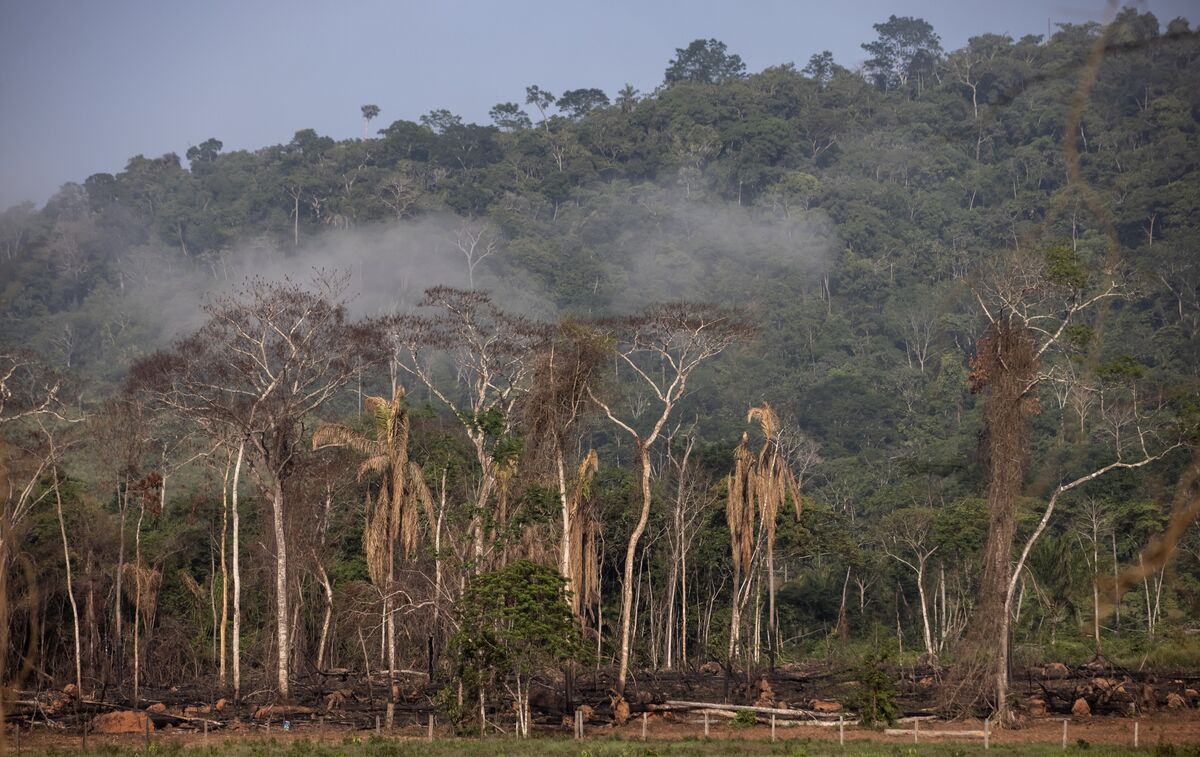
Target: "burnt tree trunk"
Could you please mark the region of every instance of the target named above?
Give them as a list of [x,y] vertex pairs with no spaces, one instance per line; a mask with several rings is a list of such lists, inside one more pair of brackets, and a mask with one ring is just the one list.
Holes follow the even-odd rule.
[[1027,327],[999,319],[979,341],[970,376],[973,391],[985,392],[983,450],[988,472],[988,529],[979,594],[979,605],[964,641],[965,651],[958,682],[949,689],[954,707],[966,709],[981,703],[991,707],[1002,724],[1010,716],[1005,698],[1008,676],[1009,619],[1005,602],[1011,577],[1017,506],[1026,469],[1026,446],[1030,416],[1036,408],[1035,388],[1038,363],[1033,339]]

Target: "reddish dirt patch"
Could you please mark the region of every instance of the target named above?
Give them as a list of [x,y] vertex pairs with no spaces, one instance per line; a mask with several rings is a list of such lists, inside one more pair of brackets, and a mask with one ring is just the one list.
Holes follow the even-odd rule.
[[92,720],[91,725],[92,732],[98,734],[140,734],[144,733],[150,721],[146,713],[131,711],[119,711],[100,714]]

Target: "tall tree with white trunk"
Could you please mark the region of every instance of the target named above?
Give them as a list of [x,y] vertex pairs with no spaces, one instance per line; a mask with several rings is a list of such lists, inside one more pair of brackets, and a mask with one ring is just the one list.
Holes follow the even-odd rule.
[[614,341],[618,370],[625,369],[638,385],[656,401],[655,410],[644,415],[634,410],[624,411],[615,400],[600,396],[589,387],[588,394],[612,423],[632,440],[639,469],[641,505],[637,521],[628,539],[623,569],[619,663],[616,691],[623,694],[628,673],[634,584],[634,567],[639,543],[649,521],[652,503],[651,483],[652,477],[651,450],[662,436],[667,423],[686,393],[689,380],[697,368],[739,340],[750,336],[752,331],[738,312],[711,305],[681,302],[656,305],[634,315],[600,322],[596,325]]
[[210,320],[193,335],[139,362],[131,371],[131,381],[150,392],[163,405],[200,424],[208,432],[231,440],[245,456],[261,497],[270,505],[275,557],[274,573],[278,693],[285,700],[290,694],[289,659],[291,654],[285,485],[303,448],[303,421],[355,377],[361,366],[371,364],[383,355],[375,322],[350,320],[342,297],[347,277],[317,275],[310,286],[253,279],[234,295],[222,297],[206,308]]

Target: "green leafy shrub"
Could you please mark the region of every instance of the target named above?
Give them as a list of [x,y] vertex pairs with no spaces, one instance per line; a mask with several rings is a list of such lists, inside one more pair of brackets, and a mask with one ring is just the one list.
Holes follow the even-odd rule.
[[745,727],[752,726],[757,724],[757,718],[753,711],[747,710],[739,710],[730,724],[736,727]]
[[863,658],[856,670],[856,676],[859,682],[858,690],[851,700],[852,707],[858,711],[865,725],[875,725],[881,723],[894,724],[898,713],[895,701],[897,693],[894,683],[886,667],[887,657],[886,653],[869,652]]

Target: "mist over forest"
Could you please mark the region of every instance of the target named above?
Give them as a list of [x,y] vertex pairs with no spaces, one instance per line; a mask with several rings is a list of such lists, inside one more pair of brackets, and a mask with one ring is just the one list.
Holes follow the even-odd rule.
[[[485,125],[436,108],[412,123],[363,104],[364,137],[337,141],[298,124],[290,142],[227,152],[218,135],[179,154],[130,157],[123,171],[68,182],[43,206],[24,203],[0,212],[0,639],[5,713],[69,684],[82,699],[138,710],[173,686],[220,694],[247,716],[268,703],[401,721],[427,711],[474,733],[492,719],[519,733],[586,703],[619,722],[663,698],[670,681],[711,678],[721,701],[781,710],[831,699],[866,724],[916,712],[991,717],[1000,727],[1084,705],[1099,715],[1200,702],[1200,402],[1200,40],[1188,22],[1125,8],[1109,23],[1060,24],[1051,35],[1015,38],[981,29],[962,49],[946,50],[928,22],[903,15],[880,21],[853,71],[826,52],[753,72],[719,39],[699,39],[674,51],[657,89],[500,92]],[[1055,663],[1109,682],[1155,680],[1143,697],[1031,683]],[[828,692],[775,675],[820,669],[842,682]]]

